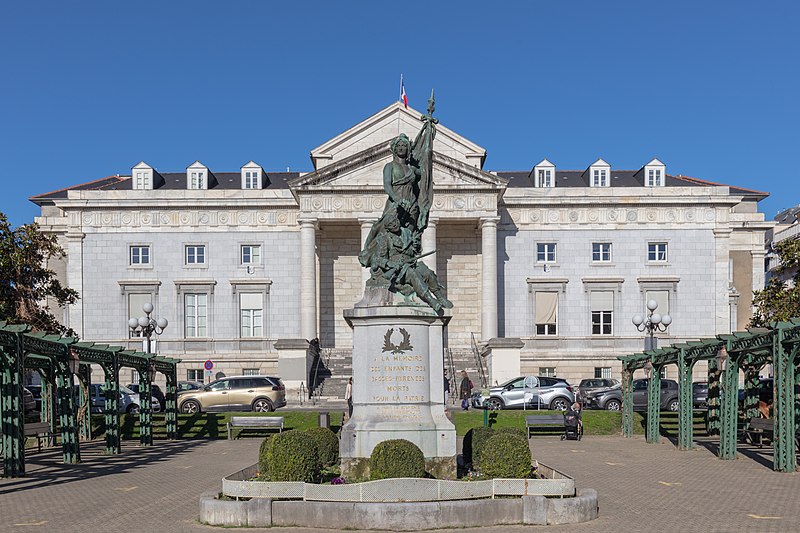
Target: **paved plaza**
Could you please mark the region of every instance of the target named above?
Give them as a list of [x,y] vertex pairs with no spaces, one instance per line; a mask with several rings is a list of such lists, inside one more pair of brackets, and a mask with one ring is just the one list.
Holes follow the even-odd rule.
[[[597,488],[600,500],[600,518],[588,524],[549,527],[545,531],[613,532],[670,531],[688,532],[797,531],[800,527],[800,474],[781,474],[771,471],[769,454],[756,448],[739,448],[742,453],[737,461],[720,461],[702,444],[697,450],[681,452],[665,439],[659,444],[646,444],[642,438],[587,437],[581,442],[564,442],[548,436],[530,440],[534,458],[573,475],[579,487]],[[56,450],[30,454],[27,478],[0,480],[0,531],[119,532],[141,531],[172,532],[218,530],[198,523],[198,498],[203,492],[221,488],[220,477],[255,462],[260,439],[245,438],[232,441],[157,441],[154,447],[146,450],[127,442],[122,456],[103,456],[101,442],[83,446],[83,464],[68,466],[59,463],[60,453]],[[502,526],[503,531],[529,530],[532,526]],[[299,528],[275,528],[271,531],[304,532]],[[502,527],[478,529],[474,531],[496,531]]]

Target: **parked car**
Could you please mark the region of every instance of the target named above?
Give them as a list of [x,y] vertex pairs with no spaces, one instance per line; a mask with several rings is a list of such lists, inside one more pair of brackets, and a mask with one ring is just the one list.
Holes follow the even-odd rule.
[[27,388],[23,386],[23,412],[26,413],[31,412],[36,410],[36,401],[34,396],[32,392]]
[[[618,411],[622,408],[622,395],[621,384],[610,389],[598,391],[588,394],[584,403],[584,408]],[[675,380],[661,379],[660,406],[661,410],[666,410],[677,412],[679,408],[678,384]],[[633,381],[633,409],[639,411],[647,410],[648,403],[648,379],[638,379]]]
[[[151,393],[152,397],[157,398],[161,405],[166,405],[166,398],[164,393],[160,387],[155,384],[151,384]],[[140,394],[139,384],[128,384],[127,387],[135,393]]]
[[[473,406],[483,409],[484,403],[489,410],[533,408],[539,407],[565,411],[575,400],[573,389],[566,380],[559,378],[538,376],[539,386],[525,389],[525,376],[511,380],[501,385],[490,388],[488,397],[473,396]],[[529,395],[526,402],[526,393]]]
[[576,400],[581,403],[588,393],[594,392],[596,391],[609,389],[620,384],[619,380],[604,378],[594,378],[592,379],[583,379],[578,386],[576,393]]
[[707,407],[708,397],[708,383],[704,381],[702,382],[694,382],[692,386],[693,400],[693,407],[696,409],[704,409]]
[[202,389],[205,385],[201,382],[195,381],[179,381],[177,388],[177,393],[180,394],[187,391]]
[[34,410],[41,411],[41,397],[42,385],[38,384],[34,385],[33,384],[29,385],[24,385],[32,394],[34,398],[36,406]]
[[[134,414],[140,411],[140,396],[127,387],[120,385],[119,390],[118,408],[120,413],[129,413]],[[100,413],[104,412],[105,400],[105,394],[101,384],[91,384],[91,413]],[[154,397],[152,399],[152,408],[155,413],[161,410],[161,405],[158,399]]]
[[180,412],[192,414],[204,411],[243,411],[270,412],[286,405],[284,386],[279,377],[263,376],[233,376],[217,380],[197,390],[188,391],[181,393],[178,399]]

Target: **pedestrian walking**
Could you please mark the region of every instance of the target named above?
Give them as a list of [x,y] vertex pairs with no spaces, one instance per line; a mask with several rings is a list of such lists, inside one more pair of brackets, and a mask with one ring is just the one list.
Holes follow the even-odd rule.
[[353,411],[352,390],[352,385],[353,381],[352,377],[350,377],[347,384],[345,394],[345,398],[347,402],[348,408],[348,421],[352,416]]
[[461,408],[466,411],[469,410],[469,404],[470,398],[472,394],[472,390],[474,387],[472,382],[469,378],[466,371],[463,369],[461,373],[462,377],[459,387],[459,396],[461,400]]

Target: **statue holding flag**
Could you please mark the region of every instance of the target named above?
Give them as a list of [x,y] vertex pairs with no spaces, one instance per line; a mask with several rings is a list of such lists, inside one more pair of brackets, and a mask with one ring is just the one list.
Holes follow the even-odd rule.
[[[421,252],[421,237],[428,224],[428,217],[433,200],[432,151],[438,120],[432,116],[434,109],[434,94],[432,90],[426,114],[421,117],[422,127],[413,143],[405,134],[401,134],[391,142],[392,161],[386,164],[383,170],[384,189],[388,196],[382,216],[373,226],[359,256],[360,263],[371,270],[371,277],[367,282],[367,288],[384,287],[408,297],[415,294],[438,312],[443,308],[449,308],[453,305],[444,295],[444,287],[439,284],[434,273],[423,264],[416,261],[421,257],[434,251]],[[416,282],[418,278],[427,280],[423,288],[431,287],[427,294],[417,294],[422,286]],[[405,234],[403,247],[398,247],[396,235]]]

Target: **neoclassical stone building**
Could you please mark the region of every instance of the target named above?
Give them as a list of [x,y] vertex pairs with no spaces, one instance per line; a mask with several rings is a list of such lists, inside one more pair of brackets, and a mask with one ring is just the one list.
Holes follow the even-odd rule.
[[[444,120],[434,143],[435,200],[423,248],[437,251],[423,260],[438,274],[455,306],[446,341],[455,352],[470,351],[472,339],[494,351],[495,380],[514,372],[555,374],[571,379],[619,374],[615,356],[642,350],[643,335],[630,324],[632,315],[644,312],[646,300],[655,298],[674,321],[660,341],[662,345],[744,328],[750,316],[752,290],[763,287],[764,232],[772,226],[756,208],[765,193],[668,174],[665,164],[655,158],[637,170],[617,170],[600,158],[584,170],[562,170],[546,159],[521,172],[491,172],[484,169],[486,150],[447,128]],[[281,348],[303,346],[299,339],[319,339],[320,345],[346,355],[353,339],[341,312],[360,299],[366,274],[357,261],[360,244],[383,209],[382,166],[391,158],[387,143],[401,131],[412,137],[419,128],[419,113],[395,103],[311,151],[313,172],[271,173],[251,161],[236,172],[219,172],[196,162],[179,172],[159,172],[144,162],[133,167],[130,176],[114,176],[33,197],[42,210],[36,222],[59,236],[68,257],[56,268],[82,299],[64,311],[63,321],[88,340],[138,347],[127,331],[128,317],[141,315],[141,304],[149,300],[170,325],[157,344],[159,353],[182,359],[181,378],[202,379],[202,363],[209,358],[224,373],[279,373]]]

